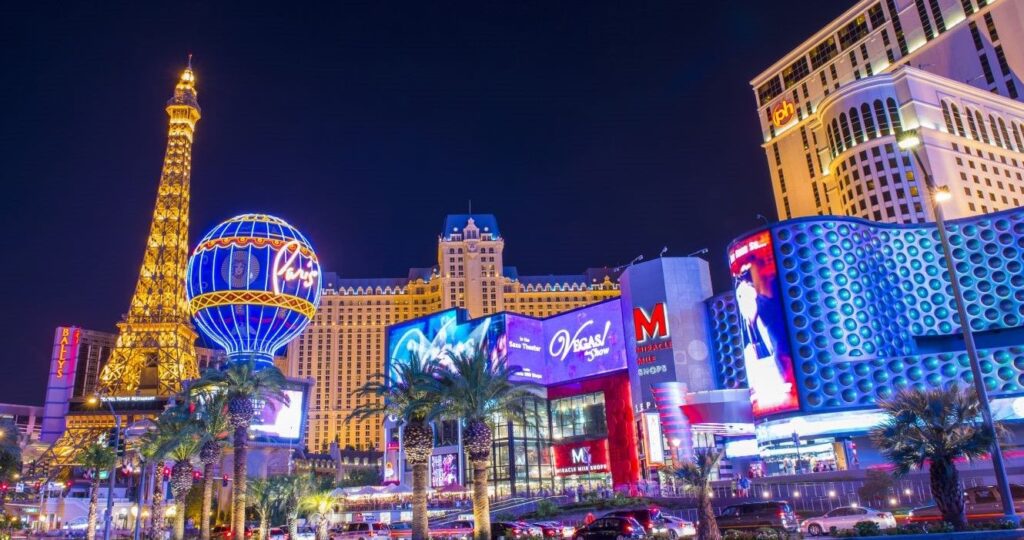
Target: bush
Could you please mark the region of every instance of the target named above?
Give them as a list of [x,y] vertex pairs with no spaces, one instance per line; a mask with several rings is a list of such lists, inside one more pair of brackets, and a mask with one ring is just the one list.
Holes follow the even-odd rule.
[[879,525],[872,521],[860,521],[853,526],[858,536],[876,536],[881,535],[882,531]]
[[895,484],[892,476],[888,472],[877,470],[868,470],[866,476],[864,484],[856,490],[861,500],[882,500],[886,499],[892,490]]
[[533,513],[535,517],[541,518],[553,516],[559,513],[561,510],[556,504],[551,501],[546,499],[542,499],[537,502]]

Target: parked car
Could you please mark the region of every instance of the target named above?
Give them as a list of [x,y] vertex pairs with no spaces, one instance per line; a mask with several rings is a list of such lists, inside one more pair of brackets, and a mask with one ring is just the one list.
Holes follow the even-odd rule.
[[575,528],[555,521],[540,521],[533,524],[541,528],[542,534],[545,538],[571,538],[575,532]]
[[897,524],[894,515],[889,512],[884,512],[862,507],[850,506],[844,506],[835,508],[820,516],[802,521],[800,529],[812,536],[816,536],[829,533],[833,527],[838,531],[852,530],[857,523],[867,521],[876,523],[882,529],[896,528]]
[[519,522],[491,522],[491,535],[493,540],[503,539],[507,540],[527,538],[534,536],[540,536],[540,528],[521,521]]
[[[982,521],[999,519],[1003,514],[1001,499],[998,488],[994,486],[978,486],[965,489],[965,509],[969,521]],[[941,514],[935,504],[932,504],[912,509],[908,514],[907,521],[911,523],[941,520]],[[1016,484],[1010,484],[1011,495],[1014,501],[1013,506],[1018,514],[1024,512],[1024,485]]]
[[433,538],[445,538],[461,540],[471,538],[473,534],[474,526],[472,521],[466,520],[457,520],[448,524],[432,527],[430,530],[430,536]]
[[[226,525],[216,525],[211,530],[211,538],[215,538],[219,537],[225,540],[232,540],[232,529]],[[252,538],[254,531],[250,526],[246,526],[244,533],[245,538]]]
[[287,531],[282,528],[275,527],[268,529],[268,540],[288,540],[288,536]]
[[390,540],[390,530],[387,524],[381,523],[356,522],[347,524],[339,533],[331,533],[331,540]]
[[663,526],[662,512],[659,508],[651,507],[651,508],[628,510],[618,510],[605,514],[604,517],[629,517],[634,519],[640,523],[644,528],[647,534],[654,534],[658,528]]
[[683,538],[692,537],[696,535],[695,523],[674,516],[662,515],[661,519],[663,523],[659,528],[658,532],[662,532],[668,535],[671,540],[675,540],[678,538]]
[[765,528],[788,532],[797,532],[800,524],[787,501],[766,501],[764,502],[744,503],[726,507],[716,520],[720,530],[755,530]]
[[573,536],[573,540],[643,540],[646,536],[644,528],[635,518],[620,516],[607,516],[598,519],[576,531]]
[[302,527],[298,527],[296,537],[295,539],[288,539],[291,540],[315,540],[315,532],[313,528],[306,526]]
[[412,526],[410,522],[400,521],[396,522],[389,523],[390,538],[394,539],[399,538],[406,538],[411,536]]

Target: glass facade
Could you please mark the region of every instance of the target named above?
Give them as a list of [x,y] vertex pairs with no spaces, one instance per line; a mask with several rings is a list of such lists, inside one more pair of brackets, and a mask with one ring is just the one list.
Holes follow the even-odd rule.
[[592,439],[607,437],[607,427],[604,394],[599,392],[551,400],[552,432],[553,439],[560,442],[575,439]]
[[[495,418],[491,465],[491,481],[498,496],[530,496],[536,494],[542,489],[553,490],[553,468],[549,449],[551,444],[551,425],[548,412],[548,402],[541,398],[532,397],[525,400],[526,422],[512,421],[502,417]],[[510,454],[514,458],[510,464]]]

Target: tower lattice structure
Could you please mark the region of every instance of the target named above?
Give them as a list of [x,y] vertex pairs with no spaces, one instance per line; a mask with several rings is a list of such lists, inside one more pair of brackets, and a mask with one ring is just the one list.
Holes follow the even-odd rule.
[[155,207],[138,280],[127,315],[118,325],[119,333],[115,347],[100,377],[101,393],[114,396],[139,395],[168,396],[180,390],[183,381],[198,377],[198,366],[194,344],[197,336],[192,326],[185,290],[185,279],[188,256],[188,243],[191,155],[194,132],[201,113],[197,100],[194,74],[190,64],[183,72],[165,109],[169,117],[168,139]]

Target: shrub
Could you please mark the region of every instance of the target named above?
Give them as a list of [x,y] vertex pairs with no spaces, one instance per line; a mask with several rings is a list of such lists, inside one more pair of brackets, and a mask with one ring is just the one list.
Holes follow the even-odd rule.
[[857,493],[862,500],[884,500],[892,490],[895,484],[892,475],[887,472],[878,470],[868,470],[865,479],[864,484],[857,489]]
[[534,515],[541,518],[548,517],[558,514],[560,512],[560,508],[553,502],[545,499],[537,501]]
[[858,536],[877,536],[881,534],[881,529],[879,525],[872,521],[860,521],[853,526]]

